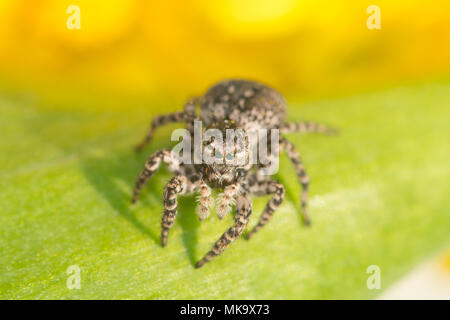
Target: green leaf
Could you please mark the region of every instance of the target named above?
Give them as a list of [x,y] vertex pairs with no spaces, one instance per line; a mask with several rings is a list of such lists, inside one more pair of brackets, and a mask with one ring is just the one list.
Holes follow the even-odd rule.
[[[214,214],[201,224],[196,217],[194,196],[181,199],[178,217],[169,237],[168,247],[161,248],[159,238],[163,187],[170,178],[168,171],[163,169],[150,181],[137,205],[131,206],[130,201],[134,181],[148,156],[159,148],[170,146],[171,126],[158,131],[151,145],[141,154],[134,154],[133,147],[143,135],[153,115],[168,108],[162,103],[147,109],[133,107],[145,104],[143,100],[132,101],[120,98],[115,101],[86,98],[51,100],[25,95],[0,95],[0,190],[0,298],[35,299],[129,299],[263,299],[375,298],[381,291],[367,289],[366,268],[373,264],[381,268],[382,289],[386,288],[421,260],[448,243],[450,226],[449,158],[450,83],[433,83],[397,88],[340,99],[292,104],[289,115],[290,120],[313,120],[339,127],[342,133],[336,137],[291,134],[287,137],[298,147],[312,181],[310,193],[311,228],[302,225],[299,212],[299,187],[291,163],[283,156],[278,177],[287,187],[287,198],[270,223],[249,241],[238,239],[219,257],[197,270],[193,266],[232,222],[232,215],[220,221]],[[73,265],[81,267],[81,288],[70,290],[66,285],[68,268]],[[251,225],[255,224],[268,198],[255,198]]]

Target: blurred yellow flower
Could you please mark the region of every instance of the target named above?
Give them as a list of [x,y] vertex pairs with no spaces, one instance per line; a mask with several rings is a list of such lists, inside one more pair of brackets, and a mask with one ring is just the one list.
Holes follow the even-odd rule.
[[[366,26],[368,3],[356,0],[341,2],[326,0],[273,0],[169,1],[118,0],[114,1],[97,0],[61,1],[54,0],[26,1],[1,0],[0,5],[0,74],[5,79],[13,77],[17,80],[31,83],[59,82],[76,83],[80,85],[148,94],[168,92],[184,97],[198,92],[220,78],[229,77],[253,78],[275,86],[292,95],[326,93],[332,91],[348,91],[375,84],[382,84],[409,78],[446,74],[450,69],[450,2],[446,0],[429,1],[379,0],[376,5],[381,9],[381,30],[368,30]],[[70,15],[66,10],[71,4],[80,7],[81,29],[68,30],[66,22]]]

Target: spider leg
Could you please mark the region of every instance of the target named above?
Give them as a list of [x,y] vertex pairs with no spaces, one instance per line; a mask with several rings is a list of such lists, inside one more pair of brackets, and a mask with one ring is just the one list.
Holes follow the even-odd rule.
[[218,199],[219,201],[217,209],[217,212],[220,219],[221,219],[230,212],[231,208],[235,201],[235,196],[239,193],[240,187],[238,183],[234,184],[232,184],[225,187],[223,192]]
[[202,221],[208,217],[209,215],[209,209],[211,201],[211,189],[203,180],[199,180],[196,185],[196,189],[199,191],[200,195],[198,201],[199,199],[199,207],[196,211],[199,217],[200,221]]
[[252,210],[252,202],[246,195],[240,194],[236,197],[237,204],[236,209],[235,223],[216,241],[211,250],[200,260],[195,264],[196,269],[201,267],[215,257],[219,255],[226,249],[229,244],[240,236],[246,227],[248,223]]
[[283,124],[280,128],[280,132],[283,133],[291,133],[295,132],[300,133],[319,133],[329,135],[334,135],[338,133],[338,130],[334,128],[328,127],[324,125],[312,122],[304,121],[300,121],[302,122],[292,123],[287,123]]
[[198,99],[194,98],[187,101],[184,107],[184,111],[158,116],[152,120],[152,121],[145,137],[141,143],[136,146],[136,151],[141,151],[151,140],[155,129],[164,125],[171,123],[182,122],[186,122],[189,124],[194,121],[195,115],[195,104]]
[[165,187],[164,192],[163,198],[164,202],[164,210],[161,222],[162,229],[161,230],[161,244],[163,247],[166,246],[169,232],[174,223],[177,213],[177,209],[178,205],[177,196],[181,194],[191,193],[193,189],[193,185],[186,176],[179,175],[174,177],[169,181]]
[[164,125],[166,125],[170,123],[182,122],[185,120],[185,116],[184,112],[175,112],[175,113],[163,115],[158,116],[152,120],[152,121],[145,137],[142,142],[137,145],[136,147],[136,151],[141,151],[151,140],[155,129]]
[[310,179],[306,172],[302,162],[300,156],[295,147],[291,142],[286,139],[283,136],[280,140],[280,143],[283,149],[285,149],[288,156],[295,168],[299,181],[302,186],[301,200],[302,214],[305,225],[310,226],[310,220],[307,208],[308,190]]
[[274,180],[258,181],[252,186],[250,186],[250,193],[257,195],[262,195],[273,194],[273,197],[269,201],[266,206],[264,211],[260,217],[258,224],[248,233],[246,234],[245,238],[249,239],[266,224],[267,224],[277,208],[281,205],[285,195],[285,188],[282,184]]
[[180,165],[178,159],[175,158],[169,150],[165,149],[158,151],[149,157],[146,163],[144,168],[139,175],[136,181],[132,201],[134,204],[138,199],[139,195],[143,187],[146,183],[159,168],[162,160],[167,165],[172,172],[177,173],[180,169]]

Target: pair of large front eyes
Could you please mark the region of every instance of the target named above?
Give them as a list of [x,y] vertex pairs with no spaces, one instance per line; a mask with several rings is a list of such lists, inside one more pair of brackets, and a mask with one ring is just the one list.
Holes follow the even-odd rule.
[[[235,157],[236,156],[232,153],[228,153],[225,155],[225,159],[228,160],[233,160]],[[220,152],[216,152],[214,157],[218,159],[223,159],[223,154]]]
[[[233,153],[228,153],[225,155],[225,159],[228,160],[234,160],[235,156],[235,154]],[[216,151],[214,155],[215,158],[218,159],[223,159],[223,155],[220,151]],[[211,147],[207,147],[208,151],[212,151],[212,149]]]

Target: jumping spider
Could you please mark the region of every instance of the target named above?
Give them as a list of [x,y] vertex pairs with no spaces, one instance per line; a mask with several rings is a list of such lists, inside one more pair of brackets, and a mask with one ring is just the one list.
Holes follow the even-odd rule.
[[[166,246],[170,228],[173,226],[177,213],[177,196],[183,194],[199,193],[199,203],[198,214],[201,221],[208,216],[211,203],[211,188],[223,190],[219,197],[219,203],[217,209],[218,214],[221,219],[236,205],[235,222],[217,241],[206,255],[196,263],[195,267],[199,268],[216,256],[220,255],[232,241],[239,237],[247,226],[252,210],[250,195],[273,195],[267,204],[257,224],[245,237],[249,239],[268,222],[275,211],[281,204],[285,195],[285,186],[263,173],[265,166],[261,163],[251,164],[247,161],[242,164],[229,163],[234,157],[239,157],[242,151],[248,151],[248,144],[242,143],[230,153],[216,152],[222,142],[211,139],[202,142],[202,153],[211,153],[223,163],[186,163],[167,149],[160,150],[150,156],[136,182],[132,202],[136,202],[143,186],[158,169],[163,161],[175,176],[166,185],[164,191],[164,210],[162,218],[161,245]],[[194,136],[194,122],[199,121],[207,128],[215,128],[225,135],[226,129],[241,129],[247,131],[262,129],[278,129],[280,133],[301,132],[315,132],[327,134],[335,133],[335,130],[316,123],[309,122],[285,123],[286,103],[282,95],[273,89],[256,82],[241,80],[227,80],[214,85],[203,96],[188,100],[184,107],[184,111],[156,117],[152,122],[144,141],[136,147],[140,151],[151,139],[155,128],[174,122],[185,122],[190,135]],[[307,208],[307,199],[309,180],[299,156],[293,144],[280,135],[278,143],[279,151],[285,151],[295,167],[299,182],[302,186],[301,201],[303,220],[306,225],[310,224]],[[200,115],[196,115],[196,105],[200,105]],[[192,148],[192,155],[197,152]],[[272,143],[269,138],[268,145]]]

